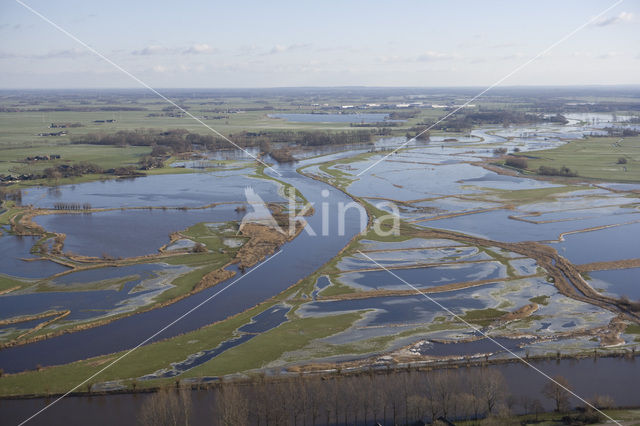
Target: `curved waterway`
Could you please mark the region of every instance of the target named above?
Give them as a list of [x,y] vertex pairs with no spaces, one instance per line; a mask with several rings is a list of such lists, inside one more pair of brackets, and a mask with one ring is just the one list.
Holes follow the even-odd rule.
[[[344,235],[338,235],[338,203],[346,204],[354,201],[341,191],[323,183],[298,174],[293,165],[275,166],[282,175],[276,177],[298,188],[308,201],[315,204],[315,215],[306,218],[309,227],[316,233],[315,237],[304,231],[296,238],[282,247],[280,253],[222,293],[157,336],[152,341],[164,339],[194,330],[246,310],[276,295],[302,278],[310,274],[335,256],[367,224],[360,221],[360,213],[355,209],[348,210],[344,222]],[[239,277],[239,272],[235,277],[168,306],[114,321],[106,325],[60,336],[31,344],[0,350],[0,364],[5,372],[17,372],[41,366],[56,365],[132,348]],[[329,212],[328,233],[322,233],[323,220],[321,214],[323,203],[327,203],[325,211]],[[301,162],[306,163],[327,160],[317,159]]]

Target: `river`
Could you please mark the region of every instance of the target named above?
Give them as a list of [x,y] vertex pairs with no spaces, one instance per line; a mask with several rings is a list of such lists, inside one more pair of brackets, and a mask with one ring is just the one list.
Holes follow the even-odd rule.
[[[536,361],[531,363],[550,376],[563,375],[582,398],[590,398],[595,395],[608,395],[620,406],[640,406],[640,396],[637,391],[637,382],[640,377],[640,366],[637,359],[601,358],[596,360],[592,359],[549,361]],[[151,394],[116,394],[86,397],[68,396],[49,408],[46,412],[30,421],[29,425],[67,426],[91,424],[95,426],[119,424],[136,424],[141,407]],[[523,397],[540,400],[546,410],[553,409],[552,402],[542,396],[541,390],[546,382],[545,378],[533,369],[519,362],[490,366],[501,372],[505,378],[509,392],[518,400]],[[52,402],[54,398],[34,398],[32,399],[0,399],[0,417],[4,424],[17,424]],[[217,389],[208,390],[191,391],[192,410],[190,420],[192,425],[216,425],[215,404]],[[351,381],[354,389],[366,384],[357,381],[368,380],[366,376],[348,376],[346,381]],[[400,371],[391,377],[400,377],[409,373],[405,371]],[[575,398],[571,400],[572,406],[583,405]],[[517,404],[513,409],[516,413],[522,410]],[[412,373],[413,374],[429,374],[424,372]],[[392,410],[388,408],[389,417]]]

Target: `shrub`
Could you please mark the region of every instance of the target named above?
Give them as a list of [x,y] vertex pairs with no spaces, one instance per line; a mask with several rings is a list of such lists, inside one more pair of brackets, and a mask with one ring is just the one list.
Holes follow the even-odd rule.
[[506,154],[508,150],[506,149],[508,148],[495,148],[493,151],[494,155],[502,155]]
[[526,169],[528,165],[527,161],[526,159],[521,157],[510,156],[506,158],[505,164],[508,166],[517,168],[522,169]]
[[205,245],[201,243],[197,243],[192,249],[193,253],[202,253],[207,252],[207,249]]
[[553,167],[545,166],[540,166],[538,170],[538,174],[540,175],[553,176],[574,177],[578,176],[578,173],[572,170],[565,166],[562,166],[559,170]]
[[624,157],[619,157],[617,163],[618,164],[627,164],[627,159]]

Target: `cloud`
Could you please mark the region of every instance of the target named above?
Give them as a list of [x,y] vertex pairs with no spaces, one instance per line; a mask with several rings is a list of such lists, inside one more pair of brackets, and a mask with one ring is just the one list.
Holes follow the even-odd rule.
[[161,74],[192,73],[195,72],[202,72],[206,70],[205,65],[201,64],[191,64],[181,63],[179,64],[173,64],[169,65],[157,64],[152,67],[151,70],[156,73]]
[[593,53],[586,51],[576,51],[569,54],[569,57],[580,58],[588,58],[593,56]]
[[22,28],[22,24],[18,23],[14,24],[4,23],[5,24],[0,24],[0,30],[10,29],[13,30],[18,30]]
[[403,56],[395,55],[381,56],[377,58],[378,62],[391,64],[396,63],[410,63],[429,62],[443,60],[455,59],[459,59],[460,55],[448,53],[433,51],[428,51],[421,54],[412,56]]
[[622,11],[619,15],[606,18],[601,18],[595,21],[594,24],[596,26],[603,27],[617,24],[621,23],[632,22],[635,18],[633,13],[629,12]]
[[163,55],[170,55],[181,54],[185,55],[198,54],[209,54],[216,53],[219,51],[206,43],[200,43],[185,47],[171,47],[159,45],[151,45],[138,50],[131,51],[132,55],[142,56]]
[[55,50],[44,53],[34,54],[23,54],[8,52],[0,52],[0,59],[16,58],[33,59],[43,59],[66,58],[76,58],[86,56],[91,54],[88,50],[80,48],[72,48],[74,49]]
[[507,42],[508,43],[503,43],[495,44],[488,46],[489,48],[494,49],[510,48],[519,46],[519,43]]
[[195,44],[187,48],[182,51],[183,54],[209,54],[216,53],[218,50],[214,48],[207,44]]
[[432,51],[428,51],[418,55],[408,56],[392,55],[380,56],[376,58],[376,61],[380,63],[390,64],[407,63],[412,63],[431,62],[443,60],[460,59],[460,55],[451,53]]
[[458,56],[453,54],[448,53],[433,51],[429,51],[417,56],[415,59],[416,61],[423,62],[438,60],[454,59]]
[[623,53],[618,51],[610,51],[601,54],[596,57],[599,59],[609,59],[614,57],[618,57],[623,55]]
[[157,45],[151,45],[139,50],[135,50],[131,52],[134,55],[144,56],[157,55],[168,54],[172,53],[172,50],[165,46]]
[[277,54],[279,53],[302,49],[305,48],[312,46],[309,44],[295,43],[297,44],[285,45],[276,45],[271,48],[268,53],[274,55],[272,54]]
[[0,52],[0,59],[7,59],[20,57],[20,55],[14,53],[8,52]]
[[510,54],[504,55],[499,58],[502,60],[509,60],[520,59],[524,57],[525,55],[521,52],[516,52]]
[[401,57],[396,55],[391,55],[393,56],[384,56],[377,58],[379,62],[386,63],[394,63],[405,62],[409,62],[408,58]]
[[79,48],[70,49],[53,51],[40,55],[33,56],[39,59],[60,58],[75,58],[89,55],[90,53],[88,50]]
[[154,72],[161,73],[166,73],[168,70],[169,69],[165,66],[161,65],[156,65],[152,68]]
[[270,54],[274,54],[278,53],[283,52],[286,50],[286,47],[282,45],[276,45],[272,47],[269,52]]

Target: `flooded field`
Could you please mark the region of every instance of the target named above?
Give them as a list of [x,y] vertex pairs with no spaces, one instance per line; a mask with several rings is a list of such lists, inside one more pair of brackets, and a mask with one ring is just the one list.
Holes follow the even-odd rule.
[[593,271],[589,272],[590,282],[593,287],[604,292],[613,297],[621,297],[625,296],[633,300],[640,300],[640,268],[630,268],[626,269],[619,269],[603,271]]
[[[164,291],[171,287],[171,281],[189,271],[187,267],[162,264],[139,264],[117,268],[100,268],[71,273],[51,280],[41,281],[24,290],[12,292],[0,299],[0,310],[2,319],[26,315],[40,314],[49,311],[72,311],[64,318],[64,323],[89,320],[131,311],[145,305]],[[20,322],[17,326],[24,326]]]
[[[640,253],[634,237],[640,230],[640,201],[632,186],[537,179],[521,173],[498,173],[490,164],[497,146],[531,153],[563,144],[597,129],[578,117],[569,124],[511,128],[486,127],[454,138],[434,134],[429,141],[413,142],[387,158],[390,148],[406,142],[402,137],[382,138],[370,145],[304,151],[296,163],[274,165],[278,173],[259,170],[242,157],[217,153],[177,164],[190,172],[24,190],[21,203],[43,209],[30,220],[48,233],[48,251],[63,234],[62,252],[38,257],[39,237],[2,234],[0,241],[2,274],[16,278],[16,288],[0,296],[0,337],[8,341],[46,323],[41,333],[118,316],[115,321],[0,350],[0,364],[7,374],[48,366],[56,373],[59,365],[77,361],[82,368],[137,345],[145,336],[153,336],[144,346],[149,359],[127,373],[92,383],[96,390],[129,390],[130,378],[151,387],[165,379],[192,380],[268,372],[286,375],[317,364],[330,369],[342,364],[357,368],[415,363],[437,364],[464,359],[499,361],[517,356],[552,357],[639,350],[639,333],[619,298],[640,299],[637,283],[638,267],[610,262],[638,260]],[[283,189],[290,184],[302,195],[295,200],[299,208],[303,197],[313,204],[313,213],[305,217],[306,228],[251,266],[245,268],[235,256],[249,244],[237,225],[255,205],[244,197],[247,186],[277,213],[288,207]],[[356,208],[340,219],[340,209],[355,199],[402,218],[402,234],[385,237],[361,233],[368,225]],[[336,120],[352,120],[351,115],[291,114],[279,117],[288,120]],[[184,286],[185,279],[201,282],[224,265],[228,273],[208,287]],[[56,203],[91,203],[87,212],[56,212]],[[359,122],[371,123],[386,119],[386,114],[358,114]],[[150,310],[152,304],[183,287],[183,294]],[[507,363],[499,366],[514,377],[528,374]],[[601,361],[623,376],[624,361]],[[186,312],[190,314],[158,335],[152,334]],[[579,367],[562,360],[562,373],[569,375]],[[344,234],[335,236],[339,221],[344,220]],[[579,271],[575,265],[605,262]],[[15,410],[28,404],[12,401]],[[377,160],[383,160],[368,172],[366,168]]]
[[380,113],[366,113],[324,114],[320,113],[316,114],[302,113],[288,113],[284,114],[270,114],[269,118],[282,119],[289,121],[297,122],[320,123],[324,122],[331,123],[373,123],[387,121],[388,117],[388,114]]
[[0,270],[2,274],[15,277],[31,279],[42,278],[65,271],[67,268],[59,264],[46,260],[27,260],[37,258],[31,252],[31,248],[40,238],[32,236],[17,236],[5,233],[0,236]]
[[64,250],[76,254],[97,257],[107,256],[124,258],[157,253],[159,248],[168,243],[172,232],[182,230],[200,222],[219,222],[235,220],[243,216],[235,210],[239,204],[226,204],[212,208],[188,210],[117,210],[87,214],[53,214],[36,217],[34,221],[48,231],[65,234]]
[[238,170],[204,173],[193,173],[150,176],[139,178],[119,179],[53,187],[37,187],[23,190],[22,203],[44,208],[52,208],[56,202],[75,203],[88,203],[94,208],[149,207],[199,207],[221,202],[244,202],[243,189],[249,185],[262,195],[265,201],[282,201],[277,192],[278,183],[268,180],[248,177],[253,171],[252,167]]

